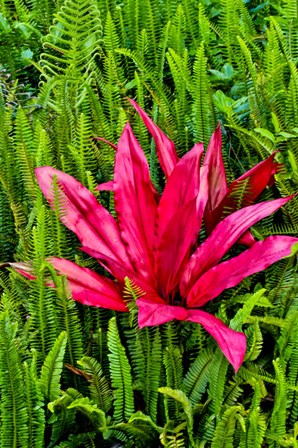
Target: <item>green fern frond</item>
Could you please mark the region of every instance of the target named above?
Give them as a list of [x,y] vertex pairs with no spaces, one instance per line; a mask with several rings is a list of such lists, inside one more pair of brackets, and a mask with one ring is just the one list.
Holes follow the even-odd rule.
[[107,380],[104,375],[100,364],[92,357],[85,356],[77,363],[82,367],[89,377],[88,378],[89,385],[91,397],[92,401],[101,409],[105,412],[108,412],[111,406],[112,402],[112,397],[110,388]]
[[132,382],[131,369],[125,350],[121,342],[116,321],[113,317],[109,322],[109,326],[107,340],[109,351],[110,370],[111,382],[115,397],[113,405],[114,407],[114,420],[117,422],[128,421],[134,410],[134,406]]
[[242,325],[244,324],[250,315],[253,309],[258,303],[259,299],[264,295],[265,291],[265,289],[261,289],[254,294],[249,297],[246,301],[242,308],[238,310],[238,311],[234,317],[230,322],[230,327],[234,329],[235,330],[241,330]]
[[195,141],[207,143],[215,127],[215,123],[209,83],[207,73],[207,59],[205,56],[205,49],[203,43],[197,51],[193,67],[192,101],[192,121]]
[[161,393],[167,398],[168,397],[177,402],[182,407],[187,423],[187,427],[190,445],[190,447],[194,447],[195,443],[193,437],[193,419],[192,406],[190,401],[184,393],[180,390],[174,389],[169,388],[171,387],[162,387],[157,390]]
[[43,408],[43,404],[42,394],[38,383],[37,372],[37,352],[32,349],[32,359],[30,365],[26,360],[23,365],[24,369],[24,379],[26,403],[28,412],[28,446],[42,447],[44,442],[45,424],[45,413]]
[[237,380],[233,381],[230,381],[228,385],[227,384],[225,388],[224,399],[224,406],[226,406],[231,407],[235,405],[236,406],[238,399],[243,393],[243,389],[241,386],[242,380]]
[[19,168],[22,178],[22,183],[25,190],[30,199],[34,201],[35,194],[35,190],[34,161],[33,142],[33,138],[32,131],[29,124],[28,119],[25,114],[23,109],[19,108],[16,118],[15,129],[15,136],[16,158],[17,164],[19,164]]
[[83,414],[91,421],[95,428],[104,431],[106,430],[106,419],[104,411],[101,409],[99,409],[97,405],[91,402],[88,397],[81,398],[81,397],[74,400],[69,404],[67,409],[75,409]]
[[169,41],[169,45],[178,55],[182,55],[183,51],[185,47],[185,37],[184,39],[185,34],[186,20],[185,13],[182,5],[178,3],[176,12],[171,21],[172,23]]
[[82,448],[80,447],[89,448],[96,448],[98,442],[97,437],[96,438],[97,434],[96,432],[83,432],[85,433],[77,434],[71,434],[68,439],[67,441],[62,441],[59,445],[55,445],[55,448]]
[[[57,327],[58,331],[63,330],[67,331],[67,344],[64,361],[72,366],[76,365],[77,360],[81,358],[83,354],[83,341],[78,311],[76,303],[72,298],[65,278],[57,276],[52,269],[52,277],[56,286],[57,297],[56,304]],[[65,376],[69,382],[70,381],[70,377]],[[75,382],[76,388],[78,386]]]
[[87,78],[92,70],[95,58],[99,51],[99,45],[102,33],[101,24],[99,13],[96,2],[92,1],[65,0],[64,4],[58,12],[55,19],[53,27],[50,28],[50,32],[45,39],[44,48],[47,52],[42,54],[40,63],[46,78],[59,74],[68,75],[70,80],[77,78],[81,72]]
[[123,432],[131,441],[131,443],[137,444],[138,447],[143,448],[155,447],[158,443],[158,434],[161,430],[154,423],[151,418],[139,411],[132,415],[127,423],[120,423],[113,426],[109,427],[109,431],[114,432],[112,428],[114,428],[116,434],[119,434],[119,431]]
[[241,431],[240,437],[240,441],[239,448],[253,447],[260,448],[263,446],[264,437],[267,427],[267,420],[264,414],[262,413],[260,408],[262,395],[260,386],[257,382],[254,386],[254,394],[253,398],[246,423],[246,432]]
[[234,444],[234,437],[235,429],[237,421],[236,415],[243,412],[242,406],[238,405],[230,406],[224,413],[221,420],[216,427],[213,440],[210,448],[233,448]]
[[63,360],[65,352],[67,340],[67,335],[64,330],[58,337],[52,349],[46,358],[43,364],[39,381],[40,388],[44,397],[49,400],[53,401],[59,397],[60,393],[60,383],[63,364]]
[[[180,351],[178,347],[166,347],[163,358],[163,362],[165,367],[166,377],[166,383],[167,387],[177,390],[181,389],[182,383],[183,370],[182,361],[182,356]],[[179,421],[179,409],[177,401],[170,398],[165,398],[166,414],[168,420]]]
[[211,399],[210,407],[215,415],[219,416],[222,409],[222,405],[224,400],[224,389],[225,385],[228,366],[228,362],[219,349],[216,349],[215,353],[212,360],[210,368],[209,385],[209,392],[208,394]]
[[190,400],[193,405],[199,403],[203,394],[205,393],[209,379],[212,357],[213,359],[213,352],[209,349],[205,349],[200,352],[195,360],[191,365],[188,371],[183,380],[182,389],[187,396]]
[[246,360],[254,361],[258,358],[262,350],[263,346],[263,336],[261,331],[257,320],[256,319],[251,327],[250,326],[246,332],[246,334],[248,343],[248,347],[249,347],[246,354]]
[[[285,436],[286,432],[286,419],[287,397],[287,390],[285,382],[285,373],[279,359],[273,361],[276,377],[276,384],[274,402],[273,410],[271,415],[269,431],[268,438],[270,437],[269,448],[276,448],[281,445],[279,445],[279,441]],[[270,440],[272,436],[272,440]]]
[[127,277],[125,277],[124,281],[125,285],[123,291],[123,297],[127,300],[133,300],[134,302],[145,294],[145,292],[137,285],[131,280]]
[[170,425],[166,425],[161,436],[161,441],[164,446],[168,448],[186,448],[188,443],[188,441],[185,435],[185,431],[186,421],[185,423],[181,423],[181,424],[174,428],[170,427]]
[[28,446],[29,431],[28,424],[28,410],[27,406],[26,393],[24,389],[23,377],[24,373],[21,364],[20,355],[18,349],[17,331],[18,331],[17,323],[12,322],[7,312],[2,312],[0,315],[0,387],[1,394],[0,407],[1,416],[0,439],[0,444],[1,448],[5,448],[21,446]]

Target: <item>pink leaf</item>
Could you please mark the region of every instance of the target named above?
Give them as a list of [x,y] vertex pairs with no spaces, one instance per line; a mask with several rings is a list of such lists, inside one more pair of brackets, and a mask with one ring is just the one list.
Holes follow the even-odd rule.
[[243,236],[238,240],[238,243],[249,247],[253,245],[256,241],[253,236],[251,232],[250,231],[246,231]]
[[209,199],[207,209],[210,214],[214,209],[215,209],[226,194],[228,189],[225,170],[223,162],[222,153],[222,143],[220,125],[218,125],[210,140],[206,153],[204,160],[204,165],[209,165]]
[[170,321],[174,319],[181,320],[185,320],[187,316],[187,310],[181,307],[175,306],[170,306],[165,303],[161,298],[157,297],[153,297],[147,296],[141,298],[137,300],[137,305],[139,309],[138,320],[139,327],[142,328],[148,326],[154,326],[163,324]]
[[[56,269],[58,275],[63,275],[67,278],[69,289],[74,300],[86,305],[106,308],[118,311],[128,311],[127,307],[123,299],[119,285],[107,278],[99,275],[87,268],[81,267],[71,261],[54,257],[51,257],[46,260]],[[30,280],[34,280],[37,278],[30,263],[10,263],[11,268],[12,267],[18,272]],[[54,281],[47,281],[45,286],[55,287]]]
[[98,185],[95,189],[95,190],[100,191],[113,191],[114,189],[114,181],[107,181],[109,182],[102,183]]
[[243,207],[250,205],[255,201],[269,183],[273,173],[277,172],[276,171],[277,163],[273,161],[277,151],[274,151],[267,159],[261,162],[254,167],[250,170],[245,173],[240,177],[231,183],[227,195],[227,200],[244,180],[248,181],[245,188],[245,192],[243,196],[243,200],[240,206]]
[[124,284],[125,277],[127,277],[140,287],[143,291],[151,293],[155,292],[157,286],[153,281],[146,282],[140,274],[125,266],[122,262],[118,262],[95,250],[84,246],[80,250],[97,259],[100,264],[117,279],[120,283]]
[[193,285],[202,274],[217,264],[221,259],[247,230],[251,226],[263,218],[273,213],[281,207],[287,202],[292,199],[293,196],[260,203],[246,207],[235,212],[227,217],[216,226],[212,233],[198,248],[191,257],[184,271],[180,285],[180,289],[182,296],[186,296]]
[[[212,228],[216,225],[220,218],[223,218],[226,210],[230,213],[239,209],[253,204],[254,202],[269,183],[272,177],[272,173],[275,173],[277,164],[273,161],[277,150],[271,156],[254,167],[232,182],[225,196],[218,206],[214,215],[217,219]],[[240,190],[241,191],[240,202],[236,192]]]
[[122,238],[127,244],[127,250],[136,272],[141,273],[144,279],[148,280],[152,278],[153,274],[153,246],[155,222],[157,211],[157,207],[151,185],[149,170],[148,164],[145,155],[134,136],[129,124],[127,124],[120,138],[115,161],[114,188],[115,208],[117,213],[120,230]]
[[[57,200],[61,208],[59,216],[64,225],[74,232],[78,237],[82,245],[89,246],[107,255],[114,260],[118,260],[130,265],[130,261],[126,253],[125,247],[121,239],[117,224],[114,219],[110,214],[102,205],[98,203],[94,195],[73,177],[51,167],[40,167],[35,170],[38,182],[42,191],[52,208],[55,209]],[[56,179],[57,193],[53,187],[54,179]]]
[[179,159],[174,144],[160,129],[149,117],[137,103],[133,100],[129,99],[130,102],[140,115],[144,123],[148,130],[151,134],[155,142],[157,155],[161,166],[166,176],[169,177]]
[[210,335],[213,336],[225,356],[235,369],[236,374],[243,361],[246,350],[246,337],[243,333],[232,330],[219,319],[210,314],[200,310],[189,310],[187,320],[201,324]]
[[[162,196],[160,207],[158,234],[156,253],[156,272],[158,276],[161,293],[163,297],[167,297],[170,293],[174,293],[174,289],[179,283],[181,275],[189,256],[191,250],[196,241],[200,229],[205,206],[208,198],[208,167],[201,167],[201,181],[198,193],[197,188],[197,184],[193,195],[186,195],[187,202],[183,203],[184,198],[180,203],[175,196],[179,196],[179,184],[177,180],[176,184],[176,191],[173,189],[167,191],[171,194],[165,196],[166,201],[163,201],[164,197]],[[173,211],[167,206],[173,204]],[[185,167],[185,176],[189,174]],[[175,167],[173,174],[177,171]],[[200,167],[197,167],[198,172]],[[164,209],[161,208],[164,204]]]
[[32,262],[14,262],[12,263],[8,263],[10,267],[14,268],[18,273],[22,275],[26,278],[30,280],[34,280],[37,278],[35,274],[34,275],[34,270],[32,264]]
[[85,305],[111,309],[118,311],[128,311],[127,307],[122,296],[120,287],[113,281],[97,274],[93,271],[87,268],[81,267],[70,261],[53,257],[48,259],[59,275],[65,275],[68,281],[68,285],[72,295],[73,299]]
[[204,148],[202,144],[196,144],[189,152],[184,155],[176,165],[172,173],[167,182],[159,203],[158,212],[158,240],[160,239],[165,229],[180,208],[198,196],[200,185],[200,163]]
[[298,242],[298,238],[286,236],[271,236],[262,241],[256,242],[251,248],[246,250],[241,254],[227,261],[221,263],[204,273],[194,285],[190,291],[187,300],[188,307],[200,307],[220,294],[224,290],[235,286],[247,277],[263,270],[277,261],[284,257],[291,255],[291,249],[293,245]]

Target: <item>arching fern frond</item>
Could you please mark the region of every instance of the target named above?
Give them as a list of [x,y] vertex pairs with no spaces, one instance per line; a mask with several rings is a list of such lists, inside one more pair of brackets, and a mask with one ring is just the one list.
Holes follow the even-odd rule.
[[229,448],[233,446],[235,429],[236,427],[237,419],[236,417],[238,413],[240,416],[243,411],[241,405],[235,405],[228,408],[224,413],[221,420],[216,427],[213,440],[210,448]]
[[103,373],[101,366],[96,359],[91,357],[85,356],[77,363],[84,369],[88,376],[89,387],[92,401],[101,409],[105,412],[108,412],[111,406],[112,402],[112,396],[110,388],[108,382]]
[[47,51],[42,54],[40,63],[44,74],[47,79],[58,74],[67,75],[69,80],[78,78],[82,73],[86,80],[93,69],[94,60],[99,51],[99,47],[102,31],[97,4],[94,0],[89,1],[65,0],[63,5],[56,15],[53,27],[50,28],[50,32],[45,39],[43,48]]
[[52,401],[58,398],[60,394],[60,382],[62,370],[64,356],[66,347],[67,339],[67,335],[64,330],[59,336],[56,341],[52,349],[46,358],[42,367],[39,381],[41,390],[45,399]]
[[17,324],[12,322],[7,312],[0,313],[0,388],[1,395],[0,408],[1,415],[0,440],[0,448],[8,448],[14,446],[28,446],[29,429],[28,426],[28,412],[23,380],[23,370],[21,366],[21,360],[18,351],[17,340],[16,338],[18,329]]
[[107,340],[109,351],[110,371],[112,387],[113,387],[115,399],[113,403],[114,409],[114,420],[117,422],[128,421],[134,410],[134,405],[132,383],[131,368],[126,355],[125,350],[121,342],[115,317],[109,320],[108,338]]
[[183,379],[182,388],[184,392],[188,397],[193,405],[199,403],[202,396],[205,392],[209,379],[211,365],[211,361],[213,357],[213,353],[211,349],[206,349],[201,351],[195,360],[191,365],[187,373]]

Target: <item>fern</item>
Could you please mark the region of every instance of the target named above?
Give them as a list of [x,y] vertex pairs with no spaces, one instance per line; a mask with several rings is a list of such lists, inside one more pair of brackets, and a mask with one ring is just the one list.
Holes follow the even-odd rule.
[[124,348],[121,343],[117,326],[116,319],[112,318],[109,322],[108,341],[110,368],[111,381],[114,392],[114,418],[116,422],[127,421],[134,411],[133,394],[131,373],[131,369]]
[[226,376],[227,372],[228,364],[220,351],[217,349],[214,357],[212,361],[212,365],[210,370],[209,387],[209,392],[211,400],[210,406],[215,416],[219,416],[222,405],[224,398],[224,388]]
[[44,443],[45,421],[45,413],[43,407],[43,403],[42,394],[38,383],[37,372],[37,364],[36,359],[37,355],[36,351],[32,351],[32,359],[30,365],[26,360],[23,365],[24,371],[25,394],[28,413],[28,446],[34,446],[42,448]]
[[41,61],[41,67],[46,78],[59,74],[68,75],[70,80],[75,79],[83,72],[87,79],[93,67],[95,57],[99,50],[99,43],[101,36],[101,22],[99,18],[99,12],[95,1],[90,2],[73,0],[66,0],[57,14],[54,24],[46,38],[44,44],[44,48],[48,51],[42,54]]
[[153,422],[149,417],[145,415],[141,412],[137,412],[131,416],[127,423],[120,423],[113,426],[108,429],[111,430],[112,428],[112,433],[114,432],[119,435],[119,432],[123,433],[124,435],[128,437],[130,441],[136,441],[131,443],[137,443],[140,447],[154,447],[158,442],[158,433],[160,429]]
[[240,414],[242,410],[240,405],[231,406],[231,407],[225,411],[220,422],[217,426],[215,431],[213,440],[210,448],[217,448],[222,447],[229,448],[233,448],[234,444],[234,437],[235,429],[237,421],[236,416]]
[[68,405],[68,409],[76,409],[87,417],[92,423],[95,427],[100,429],[104,431],[106,428],[106,422],[105,413],[94,404],[86,397],[82,398],[79,398],[72,401],[72,403]]
[[60,334],[55,343],[52,349],[46,358],[42,367],[41,372],[39,383],[40,383],[40,388],[44,397],[49,400],[52,401],[58,398],[60,394],[60,380],[62,369],[62,364],[67,342],[67,335],[65,331]]
[[183,392],[179,390],[168,388],[170,387],[163,387],[158,389],[160,393],[164,394],[167,398],[168,397],[178,402],[182,408],[184,412],[187,423],[187,427],[190,445],[190,447],[194,447],[195,446],[195,442],[193,438],[193,419],[192,408],[191,403]]
[[193,405],[199,403],[203,394],[205,393],[209,378],[211,365],[211,361],[213,356],[213,351],[206,349],[201,351],[195,360],[191,365],[186,375],[183,380],[183,385],[182,389],[188,397]]
[[[175,347],[166,347],[163,359],[166,375],[166,383],[168,387],[177,390],[181,389],[182,381],[182,374],[183,370],[182,361],[182,357],[179,348]],[[166,398],[165,401],[166,412],[167,420],[179,421],[179,409],[177,406],[177,401],[170,398]]]
[[240,309],[230,323],[231,328],[235,329],[240,330],[242,326],[250,315],[254,307],[258,304],[259,300],[264,294],[265,291],[266,290],[262,289],[257,292],[249,297],[246,301],[242,309]]
[[270,439],[269,447],[277,447],[280,441],[286,433],[286,418],[287,396],[287,392],[285,382],[285,377],[284,370],[280,363],[278,359],[273,362],[275,370],[277,383],[276,384],[275,397],[273,410],[271,418],[270,427],[270,432],[269,434]]
[[105,412],[108,412],[111,406],[112,397],[109,385],[107,380],[103,374],[100,364],[93,358],[85,356],[77,363],[84,369],[88,376],[88,380],[90,384],[90,392],[92,401],[101,409]]
[[214,116],[212,112],[212,105],[210,97],[210,89],[207,74],[207,63],[203,44],[197,51],[193,69],[193,77],[194,79],[192,87],[193,104],[192,105],[192,118],[194,130],[194,137],[197,142],[208,142],[214,127]]
[[266,420],[265,416],[261,411],[260,406],[262,397],[261,392],[260,386],[257,382],[254,386],[254,394],[249,413],[246,425],[246,432],[241,432],[239,448],[246,447],[254,446],[257,448],[261,448],[263,444],[266,428]]
[[51,430],[51,439],[50,448],[56,446],[57,442],[66,436],[69,431],[75,432],[75,424],[76,408],[68,409],[68,406],[74,401],[84,397],[74,389],[69,388],[58,398],[52,402],[48,403],[48,408],[53,414],[51,418],[52,423]]
[[16,338],[18,329],[17,324],[12,322],[7,312],[0,313],[0,324],[1,328],[0,337],[0,380],[1,398],[0,405],[1,413],[0,444],[1,448],[16,448],[19,446],[28,446],[29,433],[28,422],[28,411],[26,398],[23,381],[23,371],[20,356],[18,352],[17,340]]
[[[66,331],[67,337],[67,344],[65,356],[65,362],[69,363],[72,365],[76,365],[77,360],[83,355],[83,343],[80,328],[80,324],[78,312],[76,304],[71,297],[66,284],[66,280],[60,277],[56,277],[54,272],[53,275],[56,285],[57,295],[56,307],[57,313],[57,329]],[[74,386],[78,386],[76,382]]]

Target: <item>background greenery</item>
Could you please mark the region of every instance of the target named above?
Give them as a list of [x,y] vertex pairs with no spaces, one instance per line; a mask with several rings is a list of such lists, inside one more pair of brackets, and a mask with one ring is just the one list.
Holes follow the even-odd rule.
[[[242,282],[241,286],[225,292],[207,307],[233,328],[246,331],[248,348],[244,364],[236,376],[216,345],[200,326],[174,323],[138,331],[135,309],[128,315],[80,306],[70,298],[62,278],[57,278],[44,260],[49,255],[64,257],[94,269],[99,267],[79,251],[77,238],[64,227],[45,203],[34,177],[34,166],[51,165],[70,173],[93,191],[97,184],[112,178],[114,153],[109,146],[92,138],[97,135],[115,143],[128,119],[150,162],[152,179],[159,191],[163,184],[152,142],[144,126],[125,98],[134,97],[176,144],[181,156],[198,140],[207,143],[218,122],[222,123],[225,163],[230,181],[278,149],[277,159],[285,165],[274,186],[263,193],[262,199],[271,199],[297,192],[298,179],[298,1],[186,0],[125,0],[121,3],[109,0],[0,0],[0,257],[3,262],[32,260],[39,277],[36,282],[29,282],[14,272],[1,271],[0,334],[0,447],[204,447],[219,448],[298,447],[298,274],[294,257],[284,259],[263,273]],[[298,234],[298,205],[295,197],[282,211],[256,225],[252,231],[259,239],[271,234]],[[109,192],[95,193],[113,213],[113,198]],[[50,274],[55,278],[56,290],[44,287],[45,277]],[[126,293],[129,298],[138,293],[128,282]]]

